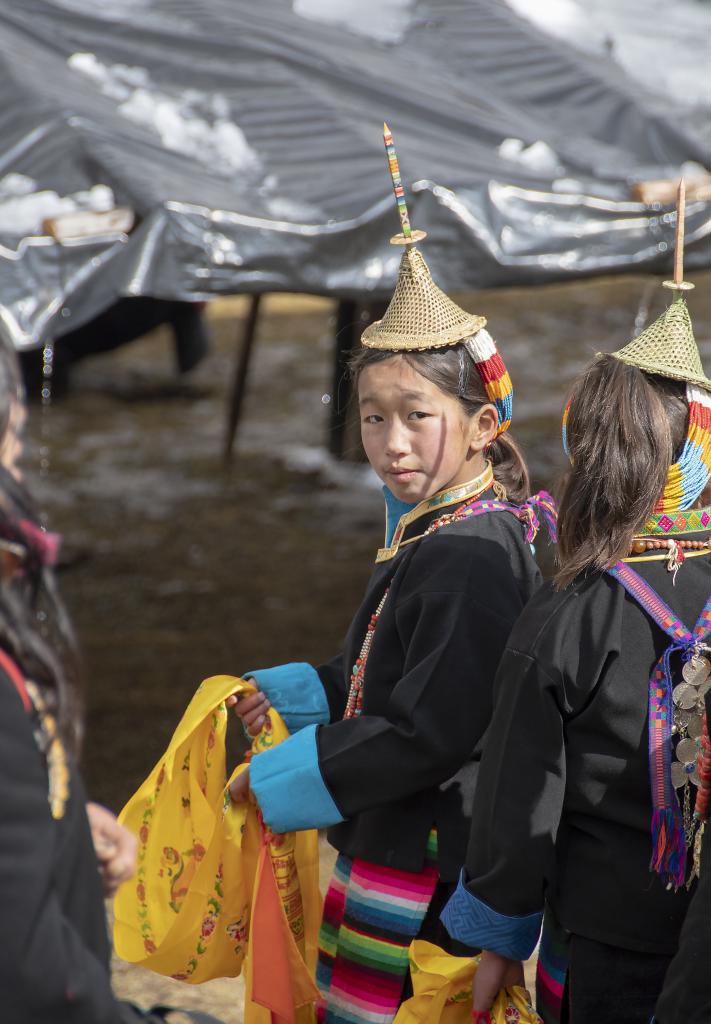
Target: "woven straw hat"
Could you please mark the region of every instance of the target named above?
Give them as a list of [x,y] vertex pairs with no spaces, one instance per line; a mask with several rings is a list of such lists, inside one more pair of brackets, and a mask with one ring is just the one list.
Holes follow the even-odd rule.
[[416,247],[408,245],[401,259],[396,290],[382,319],[371,324],[363,332],[362,343],[365,347],[395,351],[421,350],[453,345],[476,334],[487,322],[485,317],[467,313],[455,303],[434,283],[426,262]]
[[711,380],[705,375],[684,295],[678,294],[663,314],[627,345],[612,355],[627,364],[634,366],[648,373],[695,384],[711,392]]

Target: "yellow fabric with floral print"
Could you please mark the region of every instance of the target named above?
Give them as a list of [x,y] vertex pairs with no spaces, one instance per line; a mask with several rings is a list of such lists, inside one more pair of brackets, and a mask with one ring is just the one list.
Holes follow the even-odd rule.
[[[394,1024],[470,1024],[472,1009],[471,988],[479,957],[467,958],[451,956],[436,945],[420,940],[414,940],[409,951],[413,996],[402,1004],[395,1018]],[[519,986],[501,990],[489,1014],[492,1024],[542,1024],[541,1017],[532,1009],[527,991]]]
[[[225,740],[228,716],[225,700],[231,693],[255,693],[253,684],[232,676],[214,676],[202,682],[174,734],[167,751],[121,813],[120,819],[139,839],[138,869],[135,879],[120,888],[115,900],[114,944],[117,954],[127,961],[183,981],[197,983],[219,977],[232,977],[249,967],[249,929],[255,876],[264,834],[253,803],[232,804],[226,782]],[[283,908],[300,956],[293,955],[292,984],[296,1007],[312,1001],[316,994],[313,982],[321,908],[318,880],[318,832],[307,831],[271,838],[269,849]],[[284,740],[289,734],[280,716],[271,708],[268,725],[253,742],[252,754]],[[245,1018],[255,1024],[272,1019],[268,1011],[249,1003],[251,972],[246,969],[248,996]],[[235,770],[230,781],[245,768],[244,763]]]

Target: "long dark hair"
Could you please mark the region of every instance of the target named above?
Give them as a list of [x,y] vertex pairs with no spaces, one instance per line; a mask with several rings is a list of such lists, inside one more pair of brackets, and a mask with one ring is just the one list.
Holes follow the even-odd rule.
[[558,524],[558,569],[554,584],[562,589],[586,569],[603,570],[629,553],[632,539],[653,510],[663,490],[670,466],[684,442],[689,414],[683,383],[647,374],[609,355],[599,357],[576,381],[572,388],[567,424],[568,446],[572,464],[562,483]]
[[[349,365],[352,377],[356,383],[364,367],[400,355],[410,367],[448,396],[458,400],[469,417],[473,416],[484,404],[491,404],[476,366],[467,348],[462,344],[418,352],[397,352],[365,348],[359,348],[351,358]],[[508,430],[492,442],[487,455],[492,464],[495,479],[505,487],[509,500],[522,503],[530,494],[529,474],[521,449]]]
[[[81,714],[78,684],[79,661],[75,639],[69,618],[57,590],[53,571],[43,556],[41,542],[42,526],[38,512],[25,486],[0,464],[0,552],[4,553],[0,577],[0,647],[14,660],[25,676],[38,686],[49,711],[56,717],[60,734],[68,750],[76,756],[81,742]],[[14,404],[23,401],[20,371],[15,352],[7,343],[0,340],[0,452],[7,439]]]

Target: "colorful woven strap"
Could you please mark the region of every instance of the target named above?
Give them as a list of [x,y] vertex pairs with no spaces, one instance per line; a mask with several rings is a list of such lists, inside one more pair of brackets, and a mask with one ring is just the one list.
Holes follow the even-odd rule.
[[649,748],[649,767],[653,809],[652,828],[653,850],[650,867],[657,872],[665,883],[677,888],[685,882],[686,850],[682,811],[671,778],[672,734],[671,730],[673,713],[670,657],[675,652],[680,650],[684,661],[688,661],[711,630],[711,593],[693,630],[689,630],[666,603],[646,581],[627,564],[619,562],[607,570],[672,640],[656,664],[649,680],[649,721],[648,726]]
[[557,505],[551,495],[545,491],[539,491],[520,506],[509,502],[496,499],[486,500],[476,500],[462,508],[456,515],[457,519],[475,517],[494,511],[505,511],[513,515],[526,526],[525,541],[532,544],[540,528],[542,519],[548,531],[551,541],[555,543],[557,539]]

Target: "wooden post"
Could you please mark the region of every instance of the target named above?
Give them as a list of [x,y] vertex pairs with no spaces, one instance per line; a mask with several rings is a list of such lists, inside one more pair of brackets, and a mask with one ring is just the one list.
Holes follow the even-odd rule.
[[227,421],[224,450],[224,463],[229,463],[232,456],[234,442],[241,415],[250,361],[258,323],[261,299],[261,294],[256,294],[250,297],[249,309],[243,325],[241,339],[238,350],[232,386],[228,400]]
[[364,460],[360,440],[359,416],[348,368],[348,357],[359,346],[361,333],[370,321],[381,319],[388,305],[386,300],[375,299],[364,305],[351,300],[343,300],[339,302],[336,328],[332,401],[329,436],[329,450],[337,459],[349,458],[356,462]]

